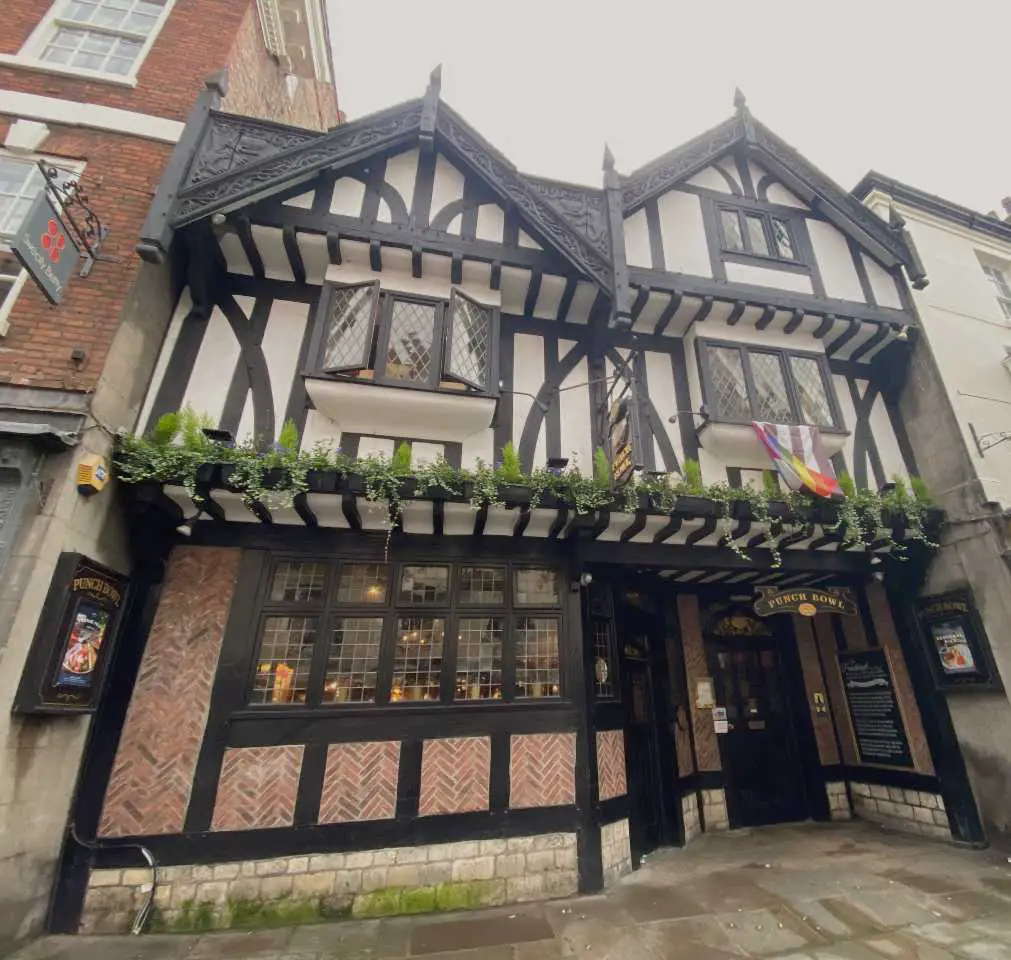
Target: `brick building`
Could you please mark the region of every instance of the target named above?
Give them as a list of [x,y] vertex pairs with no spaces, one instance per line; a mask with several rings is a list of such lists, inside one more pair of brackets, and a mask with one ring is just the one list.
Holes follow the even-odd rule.
[[[76,492],[75,470],[82,453],[108,454],[114,431],[133,426],[182,278],[167,265],[144,264],[134,251],[151,200],[190,117],[211,108],[323,131],[339,122],[323,0],[7,0],[0,37],[0,946],[40,928],[89,724],[85,717],[43,721],[9,716],[9,709],[60,553],[74,550],[116,569],[129,569],[129,545],[104,496],[86,500]],[[55,167],[61,178],[76,178],[108,233],[89,277],[80,279],[75,268],[61,304],[51,306],[4,244],[44,185],[39,159]]]

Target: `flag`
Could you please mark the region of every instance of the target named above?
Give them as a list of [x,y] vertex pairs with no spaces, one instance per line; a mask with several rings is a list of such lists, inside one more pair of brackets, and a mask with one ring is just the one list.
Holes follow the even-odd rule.
[[778,473],[790,490],[807,492],[813,495],[825,498],[842,499],[843,495],[832,466],[823,449],[818,428],[813,426],[787,425],[753,421],[752,426],[772,460]]

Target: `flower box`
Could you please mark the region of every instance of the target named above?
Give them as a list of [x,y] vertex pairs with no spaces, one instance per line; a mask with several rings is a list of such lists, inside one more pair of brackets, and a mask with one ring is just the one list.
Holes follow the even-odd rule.
[[722,505],[708,498],[701,496],[678,494],[676,504],[676,512],[693,517],[712,517],[719,516],[722,512]]
[[526,506],[530,504],[533,492],[529,486],[517,484],[498,484],[498,499],[503,501],[506,505],[511,507],[520,506]]

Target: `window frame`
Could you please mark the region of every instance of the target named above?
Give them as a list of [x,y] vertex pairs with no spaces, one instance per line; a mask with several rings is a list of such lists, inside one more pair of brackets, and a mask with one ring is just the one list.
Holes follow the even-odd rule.
[[90,79],[121,86],[136,87],[138,74],[172,11],[176,0],[165,0],[164,8],[146,38],[128,74],[116,74],[105,71],[57,63],[43,59],[42,54],[59,29],[84,29],[117,37],[136,38],[140,35],[105,27],[81,24],[61,15],[61,11],[66,9],[71,0],[53,0],[45,14],[17,53],[0,55],[0,64]]
[[[732,260],[739,258],[744,262],[754,262],[773,263],[780,267],[809,271],[810,265],[804,257],[799,241],[799,231],[795,223],[795,217],[782,212],[734,202],[715,200],[715,220],[721,255]],[[760,218],[769,254],[761,253],[753,249],[746,221],[748,217]],[[729,247],[723,223],[723,213],[736,215],[744,249]],[[781,221],[786,227],[794,254],[792,259],[779,254],[772,220]]]
[[[325,281],[315,314],[310,354],[311,362],[305,376],[387,387],[402,388],[462,396],[497,397],[499,393],[498,374],[501,320],[500,308],[482,302],[453,284],[446,299],[381,288],[379,280],[351,283]],[[330,312],[336,290],[378,286],[377,305],[372,318],[371,338],[376,344],[375,364],[369,367],[367,356],[363,367],[344,366],[338,370],[324,367],[324,353]],[[387,373],[389,340],[392,327],[394,306],[397,301],[435,307],[435,317],[432,346],[433,362],[429,377],[423,382],[389,377]],[[461,375],[448,373],[446,366],[451,353],[454,322],[452,307],[456,297],[472,302],[489,312],[490,330],[486,389]],[[460,389],[444,386],[444,383],[460,384]],[[372,375],[368,378],[358,374],[369,369]]]
[[[982,270],[1001,309],[1004,321],[1011,324],[1011,278],[1003,267],[990,263],[981,263]],[[1006,295],[1001,292],[1001,287],[1008,291]]]
[[[763,418],[756,415],[757,400],[750,358],[751,353],[773,354],[777,357],[783,374],[788,404],[794,419],[791,425],[816,427],[823,433],[848,433],[838,402],[827,357],[822,353],[711,338],[697,338],[695,348],[703,399],[711,422],[748,425]],[[712,347],[739,350],[748,404],[753,417],[746,419],[722,416],[715,407],[713,383],[708,351]],[[816,360],[821,375],[832,424],[810,424],[801,418],[801,407],[790,359],[792,357]]]
[[[568,687],[565,641],[566,603],[562,566],[560,561],[471,557],[408,556],[389,562],[388,594],[382,603],[337,602],[339,574],[346,565],[382,563],[372,556],[332,556],[278,551],[268,555],[262,569],[249,622],[251,626],[242,689],[234,715],[246,717],[290,717],[308,712],[315,716],[341,716],[354,711],[394,713],[431,709],[479,709],[496,708],[520,709],[571,706],[572,692]],[[304,703],[260,703],[252,700],[265,621],[276,616],[315,617],[317,622]],[[383,620],[376,674],[376,701],[323,701],[333,627],[340,618],[377,618]],[[443,618],[445,624],[438,701],[391,700],[399,618],[407,617]],[[460,620],[484,616],[502,620],[501,699],[455,699],[459,645],[457,628]],[[516,620],[520,617],[552,617],[558,620],[558,694],[541,697],[516,696]],[[319,599],[294,601],[270,600],[270,588],[277,570],[283,563],[316,563],[325,566],[324,586]],[[449,566],[449,591],[444,603],[401,603],[398,598],[403,568],[411,566]],[[504,603],[483,605],[461,602],[461,568],[465,566],[492,567],[506,571]],[[515,604],[515,571],[522,569],[552,569],[555,573],[558,599],[554,605],[522,606]]]

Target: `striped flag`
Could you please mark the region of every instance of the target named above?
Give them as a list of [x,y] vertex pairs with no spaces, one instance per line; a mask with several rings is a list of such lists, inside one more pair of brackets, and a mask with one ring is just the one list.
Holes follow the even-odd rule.
[[819,497],[840,499],[844,497],[831,464],[823,449],[818,428],[813,426],[786,425],[753,421],[752,426],[771,458],[778,473],[790,490],[797,491],[802,490]]

